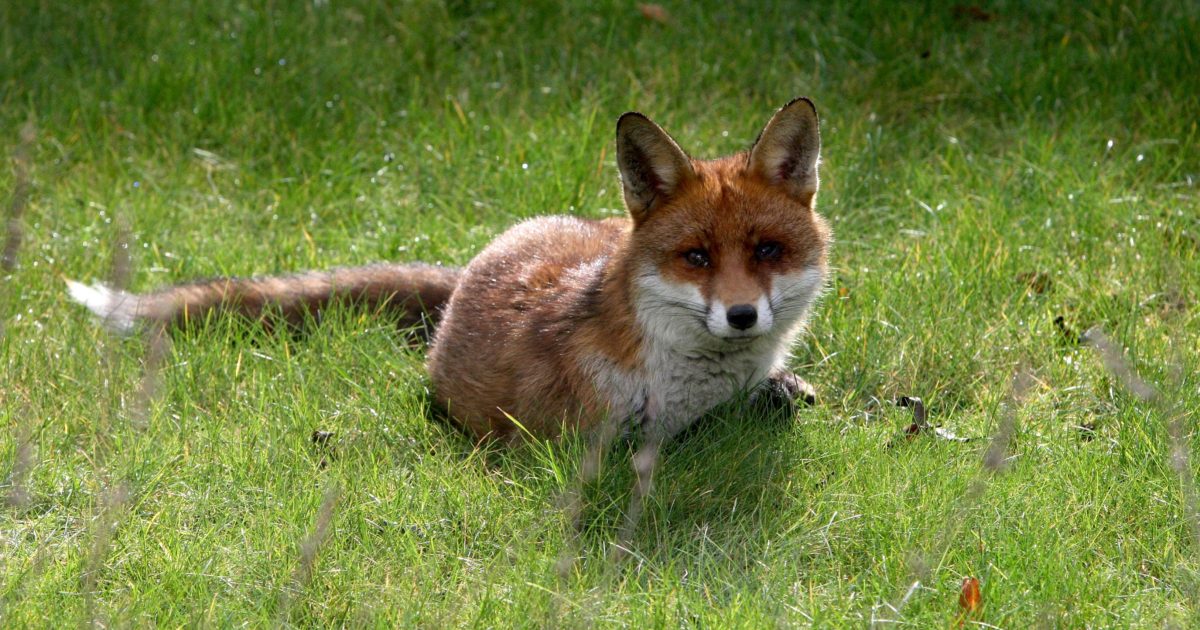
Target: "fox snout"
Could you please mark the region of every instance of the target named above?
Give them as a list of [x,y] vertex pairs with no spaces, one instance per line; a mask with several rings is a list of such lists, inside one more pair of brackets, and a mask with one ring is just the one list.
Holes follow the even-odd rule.
[[774,318],[771,306],[766,296],[762,295],[752,301],[740,301],[729,305],[717,298],[709,305],[706,326],[709,332],[715,336],[723,338],[752,338],[769,332],[773,326]]

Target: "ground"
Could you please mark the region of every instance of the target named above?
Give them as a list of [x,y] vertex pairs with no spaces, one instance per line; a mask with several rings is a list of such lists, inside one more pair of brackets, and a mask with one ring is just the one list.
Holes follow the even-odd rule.
[[[1190,2],[909,4],[671,3],[641,9],[633,2],[339,2],[273,3],[101,1],[0,3],[0,210],[19,215],[0,287],[0,626],[70,625],[789,626],[1152,626],[1196,624],[1200,561],[1195,481],[1195,411],[1200,405],[1200,150],[1200,5]],[[614,120],[630,108],[649,114],[698,157],[745,149],[774,109],[798,94],[813,97],[823,118],[822,210],[835,229],[834,278],[791,362],[818,389],[819,404],[791,415],[757,412],[743,401],[723,407],[665,451],[653,493],[623,561],[609,560],[631,484],[626,444],[607,457],[600,480],[585,489],[579,537],[564,507],[586,448],[580,440],[480,448],[430,414],[420,351],[374,314],[339,310],[302,336],[225,319],[164,340],[111,338],[67,298],[61,278],[126,280],[136,291],[200,276],[257,274],[385,260],[463,263],[513,221],[547,212],[602,217],[623,212],[613,155]],[[942,439],[931,428],[905,438],[914,412],[895,400],[920,396],[930,423],[969,441]],[[1111,338],[1110,364],[1079,336],[1094,326]],[[964,577],[980,581],[979,607],[959,603]],[[1133,372],[1157,390],[1148,401],[1124,387]],[[1004,456],[984,463],[999,434]]]

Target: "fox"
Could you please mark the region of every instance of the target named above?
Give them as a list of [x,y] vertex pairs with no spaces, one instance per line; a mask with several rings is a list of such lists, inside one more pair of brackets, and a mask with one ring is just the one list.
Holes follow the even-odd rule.
[[378,264],[282,276],[215,279],[170,286],[142,294],[67,280],[69,295],[113,329],[126,333],[144,325],[174,326],[221,311],[298,323],[339,301],[397,313],[401,325],[428,330],[427,370],[434,402],[454,424],[480,440],[555,439],[568,430],[589,431],[606,424],[640,431],[651,452],[716,406],[743,393],[791,404],[815,400],[814,388],[787,368],[789,353],[826,285],[833,232],[815,207],[819,183],[820,139],[817,109],[811,100],[800,96],[775,112],[748,150],[712,160],[691,158],[667,132],[640,112],[625,112],[616,123],[616,158],[627,216],[593,220],[571,216],[545,216],[526,220],[503,232],[463,268],[422,264]]

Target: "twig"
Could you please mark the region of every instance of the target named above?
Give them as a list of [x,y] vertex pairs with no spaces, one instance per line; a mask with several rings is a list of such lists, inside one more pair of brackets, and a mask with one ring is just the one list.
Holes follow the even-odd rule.
[[[27,208],[30,188],[30,147],[36,135],[32,119],[22,127],[17,145],[13,153],[14,171],[14,184],[7,214],[3,247],[0,251],[0,279],[7,283],[12,283],[12,274],[15,269],[24,234],[23,225],[23,216]],[[9,297],[13,292],[5,288],[0,294],[0,337],[4,334],[9,311]]]
[[129,408],[129,418],[135,428],[143,430],[147,428],[153,403],[158,396],[161,385],[161,378],[163,367],[171,346],[170,337],[164,324],[158,324],[147,328],[144,337],[145,350],[142,361],[142,373]]
[[16,448],[12,468],[9,475],[8,482],[9,490],[5,498],[7,505],[15,509],[20,510],[27,508],[31,503],[32,499],[27,484],[35,463],[35,454],[32,442],[32,429],[27,422],[21,422],[16,439]]
[[560,507],[566,515],[572,529],[571,541],[560,554],[555,564],[555,571],[561,579],[566,579],[570,574],[579,555],[581,546],[582,519],[585,506],[584,499],[585,487],[599,478],[604,458],[620,431],[622,423],[609,419],[602,423],[595,433],[580,463],[578,478],[575,484],[560,497]]
[[34,124],[31,119],[22,127],[19,138],[19,142],[13,154],[14,166],[14,186],[9,207],[3,250],[0,254],[0,268],[6,275],[15,269],[18,255],[23,238],[22,218],[27,207],[30,187],[29,167],[30,163],[30,148],[36,136]]
[[341,493],[339,485],[334,483],[327,488],[317,513],[312,531],[300,542],[299,561],[288,586],[281,590],[277,623],[280,627],[286,623],[295,594],[300,592],[310,583],[314,570],[317,557],[327,538],[337,502]]
[[93,532],[92,543],[81,578],[87,613],[87,626],[94,628],[103,627],[96,604],[96,596],[98,577],[105,559],[108,554],[119,519],[119,513],[129,499],[129,487],[124,481],[114,486],[110,487],[102,493],[100,506]]

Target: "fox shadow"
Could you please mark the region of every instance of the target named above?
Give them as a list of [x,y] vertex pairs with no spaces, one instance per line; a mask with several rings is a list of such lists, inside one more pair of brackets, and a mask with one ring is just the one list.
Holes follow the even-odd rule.
[[[788,483],[808,448],[793,425],[806,417],[805,409],[765,409],[740,398],[718,407],[668,444],[662,452],[644,515],[633,534],[634,551],[652,564],[673,561],[681,547],[698,551],[702,547],[715,545],[727,554],[737,548],[755,558],[768,537],[763,537],[787,500]],[[627,447],[610,454],[610,463],[620,471],[617,485],[607,489],[627,496],[635,477],[628,462],[633,450]]]
[[[701,559],[705,563],[716,562],[726,576],[753,571],[768,549],[771,539],[785,526],[783,517],[796,476],[805,474],[801,464],[811,459],[811,448],[795,425],[812,417],[809,408],[774,409],[752,404],[743,396],[717,407],[666,444],[660,452],[651,490],[645,500],[644,509],[623,540],[637,480],[631,461],[641,442],[635,434],[625,435],[599,456],[599,471],[591,481],[582,479],[582,459],[598,455],[583,439],[568,437],[561,442],[487,449],[488,465],[499,469],[528,468],[548,450],[556,458],[574,463],[565,489],[548,482],[542,486],[546,501],[562,509],[569,539],[562,551],[582,564],[612,568],[664,569],[679,566],[681,559]],[[477,453],[478,445],[461,431],[455,441],[464,458]],[[626,551],[630,562],[612,563],[614,546]],[[573,495],[579,504],[573,507],[564,504],[563,495]]]

